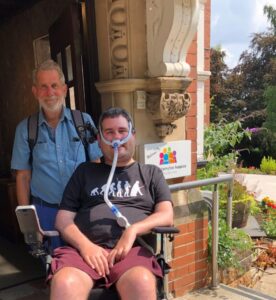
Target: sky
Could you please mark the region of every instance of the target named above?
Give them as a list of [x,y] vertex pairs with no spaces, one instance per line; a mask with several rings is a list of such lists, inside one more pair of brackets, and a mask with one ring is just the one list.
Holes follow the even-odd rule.
[[266,31],[269,26],[266,16],[263,13],[263,7],[266,5],[271,5],[276,9],[276,0],[211,0],[211,48],[220,45],[222,49],[226,52],[225,62],[230,69],[237,65],[240,55],[243,51],[248,50],[252,34],[255,33]]

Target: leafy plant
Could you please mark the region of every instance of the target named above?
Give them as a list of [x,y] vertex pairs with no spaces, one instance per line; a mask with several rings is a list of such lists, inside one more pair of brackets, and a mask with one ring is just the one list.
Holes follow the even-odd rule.
[[250,138],[252,132],[242,129],[240,122],[238,121],[231,123],[226,124],[223,119],[217,124],[212,124],[205,130],[204,151],[204,155],[208,162],[205,167],[198,170],[197,179],[204,179],[214,177],[220,172],[226,172],[231,169],[235,168],[238,155],[239,155],[239,151],[235,150],[235,145],[245,138]]
[[267,236],[271,238],[275,238],[276,236],[276,202],[272,199],[269,197],[267,196],[263,198],[260,204],[262,212],[263,220],[263,222],[261,224],[262,229],[264,230]]
[[231,123],[226,123],[223,119],[217,124],[212,123],[205,131],[204,136],[204,154],[207,159],[209,158],[220,157],[227,155],[233,151],[236,144],[241,142],[242,139],[246,137],[250,139],[251,135],[251,132],[243,129],[240,122],[236,121]]
[[[229,229],[224,219],[219,219],[219,231],[218,254],[218,265],[220,269],[226,269],[230,267],[240,268],[240,263],[239,259],[240,255],[246,251],[251,251],[253,244],[250,237],[243,231],[239,229]],[[211,231],[211,225],[209,225],[209,237],[208,241],[209,259],[211,259],[212,250]]]
[[253,167],[247,167],[249,168],[242,167],[238,167],[236,168],[235,169],[235,173],[251,174],[263,174],[261,170],[257,168]]
[[237,144],[236,148],[241,149],[248,149],[240,152],[239,151],[238,164],[245,167],[254,166],[259,169],[261,161],[264,156],[272,156],[273,150],[272,144],[275,139],[270,131],[265,128],[250,128],[247,130],[251,131],[251,140],[243,139],[240,144]]
[[262,228],[265,232],[267,236],[267,237],[274,238],[276,237],[276,216],[272,216],[264,220],[262,224],[261,225]]
[[270,157],[263,157],[263,159],[262,159],[260,167],[261,171],[267,174],[276,174],[276,160]]
[[204,168],[198,169],[197,178],[200,179],[204,179],[214,177],[218,175],[218,173],[225,172],[229,171],[233,167],[235,163],[235,159],[236,155],[233,153],[231,153],[222,157],[214,158],[208,162]]
[[[253,195],[247,191],[245,187],[241,184],[238,181],[234,180],[233,187],[232,201],[233,205],[233,214],[235,214],[239,213],[237,210],[240,204],[242,203],[246,205],[248,204],[249,214],[254,215],[260,212],[261,210],[256,201]],[[226,186],[221,186],[220,191],[220,206],[221,210],[220,213],[222,217],[226,216],[226,209],[228,197],[228,187]]]

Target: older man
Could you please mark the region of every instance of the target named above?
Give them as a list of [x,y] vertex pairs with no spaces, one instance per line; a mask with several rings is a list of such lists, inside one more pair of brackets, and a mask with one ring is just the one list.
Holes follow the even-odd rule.
[[[15,137],[12,157],[11,168],[16,170],[16,184],[18,204],[20,205],[35,204],[41,224],[44,230],[53,230],[55,219],[59,204],[61,200],[64,189],[69,179],[73,172],[80,163],[86,160],[84,148],[76,130],[70,110],[64,106],[67,89],[65,82],[64,75],[58,64],[51,60],[47,60],[40,65],[33,71],[33,84],[32,91],[40,106],[37,123],[37,139],[34,148],[30,150],[28,126],[28,119],[24,119],[17,127]],[[91,160],[98,161],[102,154],[96,142],[88,146],[89,155]],[[84,121],[90,123],[94,126],[92,119],[88,114],[83,113]],[[59,245],[54,243],[54,247]]]

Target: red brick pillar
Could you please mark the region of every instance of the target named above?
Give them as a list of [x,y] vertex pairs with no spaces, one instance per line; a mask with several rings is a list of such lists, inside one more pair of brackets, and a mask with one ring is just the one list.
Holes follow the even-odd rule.
[[[203,201],[199,200],[188,204],[176,207],[176,218],[175,223],[181,232],[175,236],[172,249],[172,259],[170,263],[172,268],[168,278],[169,292],[175,297],[179,297],[190,291],[206,286],[208,271],[208,215]],[[186,216],[178,218],[181,215],[185,214],[186,211]]]

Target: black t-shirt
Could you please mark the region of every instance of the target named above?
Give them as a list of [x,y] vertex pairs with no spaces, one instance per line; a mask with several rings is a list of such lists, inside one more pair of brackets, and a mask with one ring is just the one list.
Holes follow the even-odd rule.
[[[116,222],[116,218],[107,205],[104,200],[104,192],[111,167],[110,165],[87,162],[81,164],[76,170],[69,181],[63,195],[63,198],[60,205],[60,209],[68,210],[77,213],[75,220],[76,224],[79,228],[90,240],[99,245],[109,248],[113,248],[120,237],[123,230]],[[164,201],[171,201],[171,197],[169,189],[162,172],[159,168],[153,165],[144,165],[136,162],[126,167],[116,167],[112,182],[110,186],[108,199],[113,203],[128,220],[130,224],[134,223],[143,219],[150,215],[154,210],[155,204]]]

